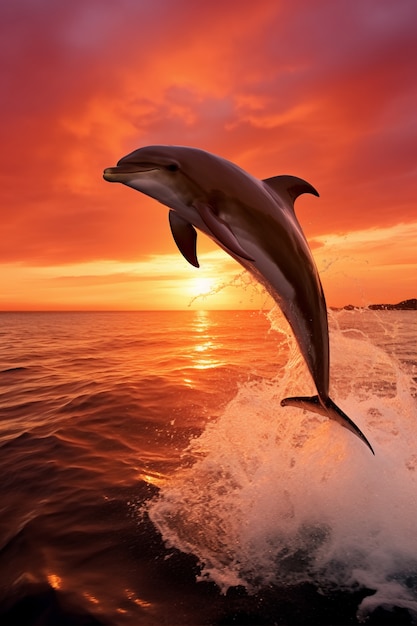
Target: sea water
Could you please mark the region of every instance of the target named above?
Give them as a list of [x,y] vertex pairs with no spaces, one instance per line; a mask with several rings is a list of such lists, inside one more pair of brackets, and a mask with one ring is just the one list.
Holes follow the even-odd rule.
[[314,394],[314,387],[290,332],[279,312],[187,312],[65,313],[0,313],[0,622],[11,625],[106,624],[125,626],[172,624],[349,624],[416,623],[417,555],[417,432],[416,367],[417,316],[415,311],[330,311],[331,397],[356,422],[374,447],[375,457],[359,438],[328,419],[279,404],[284,396]]

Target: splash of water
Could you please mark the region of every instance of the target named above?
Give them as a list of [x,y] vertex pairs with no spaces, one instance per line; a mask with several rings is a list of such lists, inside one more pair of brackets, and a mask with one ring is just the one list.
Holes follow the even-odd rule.
[[[377,592],[364,599],[358,610],[358,619],[364,619],[378,606],[405,608],[417,616],[417,534],[415,528],[417,505],[416,401],[411,392],[413,379],[383,350],[373,345],[366,334],[341,331],[335,319],[331,334],[332,370],[332,397],[370,438],[376,457],[355,437],[337,424],[315,415],[280,405],[280,400],[288,395],[313,393],[311,381],[290,337],[286,337],[288,360],[284,370],[272,381],[251,381],[242,385],[219,419],[208,424],[201,436],[191,441],[186,453],[189,461],[162,489],[158,497],[149,504],[149,516],[169,546],[197,556],[201,567],[200,579],[212,580],[225,592],[230,586],[244,585],[250,593],[266,585],[284,585],[311,582],[324,591],[334,589],[352,590],[362,586]],[[275,314],[270,317],[271,328],[282,329],[282,320]]]

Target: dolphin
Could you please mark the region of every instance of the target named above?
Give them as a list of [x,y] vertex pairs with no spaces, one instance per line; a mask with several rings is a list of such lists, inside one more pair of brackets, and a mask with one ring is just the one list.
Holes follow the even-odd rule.
[[294,211],[294,202],[300,194],[309,193],[319,197],[318,192],[307,182],[298,177],[286,175],[259,180],[228,160],[203,150],[184,146],[155,145],[137,149],[119,160],[116,167],[105,168],[103,176],[106,181],[122,183],[155,199],[169,208],[169,221],[173,237],[181,253],[190,264],[199,267],[196,250],[197,229],[202,231],[253,275],[265,288],[278,305],[289,323],[316,387],[317,395],[310,397],[289,397],[281,401],[281,406],[295,406],[333,419],[356,435],[374,452],[370,443],[358,427],[329,397],[329,340],[326,302],[318,272],[306,239]]

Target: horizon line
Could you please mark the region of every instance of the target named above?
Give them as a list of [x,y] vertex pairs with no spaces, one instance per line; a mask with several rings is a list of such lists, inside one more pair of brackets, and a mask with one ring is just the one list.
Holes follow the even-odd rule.
[[[196,312],[200,311],[211,312],[234,312],[238,311],[247,312],[263,312],[272,310],[276,305],[269,307],[241,308],[205,308],[193,309],[189,307],[185,308],[164,309],[142,308],[138,309],[122,308],[101,308],[61,309],[26,308],[22,309],[0,309],[0,313],[101,313],[158,312]],[[417,298],[407,298],[398,302],[392,303],[385,302],[381,303],[370,303],[366,305],[354,305],[350,303],[340,306],[329,305],[327,308],[332,310],[355,309],[366,309],[372,307],[379,306],[383,307],[388,306],[398,306],[413,301],[417,301]]]

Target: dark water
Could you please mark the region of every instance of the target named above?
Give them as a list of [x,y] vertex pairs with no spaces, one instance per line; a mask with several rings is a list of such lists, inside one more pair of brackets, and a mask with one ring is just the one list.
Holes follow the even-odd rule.
[[249,312],[186,312],[70,313],[0,313],[0,497],[0,623],[34,625],[110,624],[123,626],[163,624],[417,624],[417,348],[416,312],[343,312],[331,315],[332,395],[372,441],[376,457],[350,432],[327,420],[279,404],[282,396],[314,393],[308,376],[280,316]]

